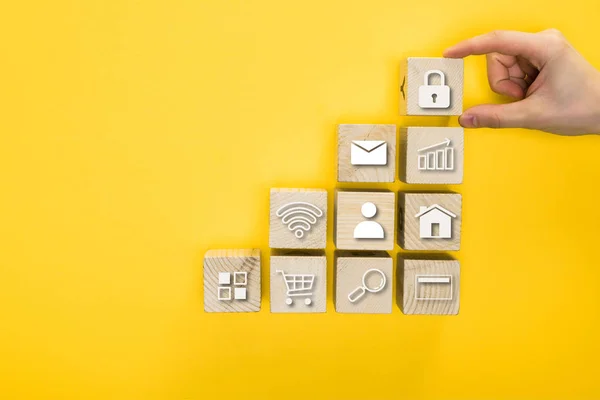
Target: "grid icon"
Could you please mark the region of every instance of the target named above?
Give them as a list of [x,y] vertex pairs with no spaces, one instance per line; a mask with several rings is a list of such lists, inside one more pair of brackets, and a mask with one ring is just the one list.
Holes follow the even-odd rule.
[[218,278],[217,297],[219,301],[228,301],[232,300],[232,292],[231,283],[236,286],[233,291],[233,300],[247,300],[247,288],[245,287],[248,283],[248,272],[233,272],[233,281],[232,278],[232,273],[228,272],[218,272]]

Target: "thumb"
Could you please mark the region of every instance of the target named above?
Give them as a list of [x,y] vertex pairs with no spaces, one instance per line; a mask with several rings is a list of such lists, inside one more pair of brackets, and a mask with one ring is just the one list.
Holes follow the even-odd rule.
[[459,118],[459,123],[466,128],[528,128],[533,117],[528,99],[508,104],[503,104],[491,105],[493,104],[475,106],[465,111]]

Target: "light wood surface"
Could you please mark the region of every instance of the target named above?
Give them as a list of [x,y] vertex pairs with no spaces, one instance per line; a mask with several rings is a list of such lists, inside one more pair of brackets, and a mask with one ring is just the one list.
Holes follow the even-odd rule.
[[[270,192],[270,216],[269,245],[271,248],[292,249],[324,249],[326,246],[327,224],[327,191],[323,189],[303,189],[273,188]],[[312,204],[317,207],[322,211],[323,215],[319,217],[315,216],[316,222],[311,226],[309,231],[304,232],[304,236],[300,238],[296,237],[293,230],[290,230],[287,225],[283,223],[282,218],[276,215],[278,209],[283,206],[293,202],[306,202]]]
[[[327,288],[327,261],[324,254],[318,256],[289,254],[284,256],[275,255],[271,255],[270,260],[270,308],[272,313],[321,313],[326,312]],[[283,275],[278,270],[282,271],[287,275],[297,274],[314,275],[312,290],[303,292],[313,294],[309,296],[288,296],[288,290]],[[304,301],[308,297],[311,301],[311,305],[306,305]],[[285,304],[288,298],[294,302],[290,305]]]
[[[260,310],[261,304],[261,258],[259,249],[223,249],[221,250],[210,250],[205,253],[204,262],[204,308],[206,312],[255,312]],[[235,288],[246,288],[247,292],[247,300],[236,300],[218,301],[218,287],[222,286],[230,287],[233,298]],[[234,285],[233,272],[247,272],[247,285]],[[218,276],[220,272],[227,272],[231,273],[231,283],[228,285],[219,285]]]
[[[397,138],[395,125],[357,124],[343,124],[338,126],[338,182],[394,182],[396,175],[397,153]],[[376,166],[356,165],[351,165],[351,148],[353,140],[382,140],[386,142],[387,146],[387,165]]]
[[[433,115],[442,116],[459,115],[463,113],[464,61],[461,59],[433,58],[422,58],[410,57],[402,62],[400,70],[400,93],[399,97],[400,101],[400,115]],[[445,76],[445,84],[450,87],[450,107],[446,109],[424,109],[420,108],[418,103],[419,87],[424,85],[424,80],[426,72],[431,70],[441,70]],[[440,85],[440,77],[433,74],[430,78],[429,83],[433,85]]]
[[[335,229],[334,238],[337,249],[360,250],[393,250],[394,246],[396,199],[395,193],[390,191],[351,191],[337,190],[335,202]],[[381,225],[385,234],[384,239],[354,239],[354,231],[357,225],[364,221],[375,221]],[[377,208],[377,214],[372,218],[365,218],[361,212],[361,207],[366,202],[371,202],[375,204]]]
[[[399,200],[402,221],[399,232],[399,245],[406,250],[460,250],[462,203],[462,195],[454,193],[400,193]],[[457,218],[452,218],[452,223],[451,238],[447,239],[422,239],[420,233],[420,219],[415,216],[419,214],[421,206],[429,207],[436,204],[455,214]]]
[[[398,263],[398,293],[399,306],[404,314],[452,315],[458,314],[460,301],[460,262],[455,260],[404,260],[399,258]],[[417,275],[434,278],[450,279],[450,283],[421,283],[416,281]],[[450,297],[450,286],[451,288],[451,300],[430,300]]]
[[[401,178],[404,182],[412,184],[461,184],[463,180],[464,160],[464,129],[459,127],[409,127],[401,129],[401,139],[403,143],[406,142],[406,146],[403,146],[403,155],[402,159],[405,164]],[[445,151],[450,148],[452,152],[452,170],[419,170],[419,156],[425,156],[432,151],[441,150]],[[447,147],[445,143],[449,139],[450,143]],[[434,148],[425,149],[440,144],[442,144]],[[421,148],[426,150],[419,151]]]
[[[385,252],[352,252],[342,251],[335,254],[335,274],[334,297],[336,312],[343,313],[382,314],[391,313],[392,309],[393,277],[393,265],[392,258]],[[386,278],[386,283],[382,290],[376,293],[367,292],[357,301],[353,303],[349,301],[348,295],[363,284],[363,277],[366,271],[373,268],[382,271]],[[380,279],[378,275],[367,276],[367,285],[376,286]]]

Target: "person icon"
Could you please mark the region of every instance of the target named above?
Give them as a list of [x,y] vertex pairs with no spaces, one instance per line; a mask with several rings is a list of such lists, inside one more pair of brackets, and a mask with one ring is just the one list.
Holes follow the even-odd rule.
[[[354,230],[354,239],[384,239],[384,231],[381,225],[374,221],[363,221],[356,226]],[[375,204],[371,202],[367,202],[362,205],[361,210],[362,215],[366,218],[371,218],[375,216],[377,212],[377,208]]]

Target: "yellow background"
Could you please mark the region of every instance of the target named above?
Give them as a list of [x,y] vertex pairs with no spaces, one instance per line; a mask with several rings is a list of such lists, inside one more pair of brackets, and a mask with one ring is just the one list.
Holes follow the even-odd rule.
[[[343,315],[334,313],[330,278],[328,313],[319,315],[272,315],[268,303],[268,258],[263,264],[263,310],[256,314],[223,315],[203,313],[202,257],[207,248],[260,247],[264,258],[268,255],[268,193],[270,187],[316,187],[329,189],[329,279],[332,275],[332,202],[336,179],[336,123],[395,123],[399,125],[456,125],[456,118],[397,117],[399,63],[404,56],[440,56],[444,48],[464,38],[496,28],[534,31],[558,27],[597,68],[600,64],[598,1],[510,1],[298,1],[75,1],[5,1],[0,7],[0,395],[2,399],[485,399],[600,399],[600,304],[598,242],[600,235],[600,137],[568,138],[520,130],[467,130],[465,184],[451,188],[464,194],[462,249],[456,255],[462,262],[461,312],[458,317],[405,317],[395,305],[392,315]],[[466,60],[465,105],[503,101],[488,89],[483,57]],[[397,183],[383,186],[394,190],[426,188]]]

